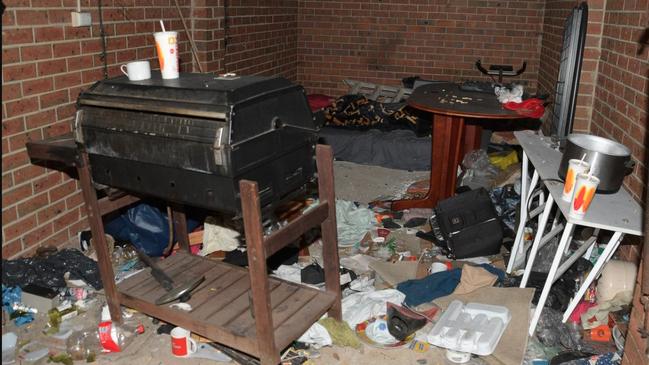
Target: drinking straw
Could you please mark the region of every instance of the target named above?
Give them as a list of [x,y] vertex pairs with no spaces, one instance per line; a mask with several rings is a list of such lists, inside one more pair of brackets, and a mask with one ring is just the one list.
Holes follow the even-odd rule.
[[[580,161],[580,165],[582,165],[585,158],[587,154],[585,153],[584,153]],[[163,28],[164,30],[164,27]]]
[[160,24],[163,32],[166,32],[163,21],[161,20],[160,19]]

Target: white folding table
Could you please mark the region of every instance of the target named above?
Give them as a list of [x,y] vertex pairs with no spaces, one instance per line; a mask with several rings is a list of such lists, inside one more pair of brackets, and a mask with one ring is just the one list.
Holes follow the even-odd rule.
[[[529,334],[533,335],[552,284],[581,256],[588,257],[596,243],[596,236],[600,230],[607,230],[613,233],[604,250],[571,301],[563,316],[563,322],[567,320],[592,282],[600,273],[604,265],[610,260],[625,234],[642,236],[642,209],[623,187],[616,194],[596,194],[585,216],[581,220],[569,216],[569,203],[562,200],[563,183],[559,180],[558,169],[562,156],[561,152],[552,147],[551,138],[538,135],[531,131],[516,131],[515,135],[523,149],[520,221],[507,269],[510,273],[513,269],[514,259],[523,245],[523,235],[527,220],[532,216],[539,213],[538,230],[535,235],[520,287],[526,286],[538,250],[560,232],[563,232],[529,328]],[[577,249],[569,255],[569,247],[575,226],[591,227],[595,229],[594,236],[584,241]],[[557,206],[555,218],[549,231],[545,232],[553,206]],[[533,193],[536,183],[548,191],[546,200],[543,194]],[[539,197],[538,208],[529,213],[530,200]],[[531,183],[527,184],[528,169],[530,164],[534,170]]]

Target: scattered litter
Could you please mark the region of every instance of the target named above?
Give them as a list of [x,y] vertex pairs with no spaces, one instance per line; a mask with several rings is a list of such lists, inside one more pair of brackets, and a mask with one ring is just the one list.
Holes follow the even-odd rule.
[[361,343],[358,338],[353,331],[346,322],[341,322],[329,317],[320,320],[319,323],[326,329],[330,336],[332,341],[333,345],[347,347],[351,347],[357,349],[361,348]]
[[321,323],[316,322],[296,341],[306,343],[313,345],[317,348],[325,346],[332,346],[332,339],[329,333],[325,327]]
[[338,236],[338,242],[340,247],[350,247],[361,240],[367,231],[374,227],[376,219],[373,211],[367,208],[358,206],[353,202],[341,200],[336,200],[336,216]]
[[179,309],[179,310],[188,312],[192,310],[192,306],[191,305],[187,303],[182,302],[180,303],[174,303],[169,306],[170,308]]
[[352,294],[342,300],[342,308],[343,320],[349,324],[351,328],[355,328],[357,324],[362,322],[370,318],[386,314],[386,305],[387,301],[398,304],[401,304],[406,297],[403,293],[394,289],[387,289],[378,291],[358,293]]
[[216,251],[231,251],[236,249],[240,245],[239,238],[240,234],[236,231],[228,228],[217,225],[213,222],[216,220],[212,217],[207,217],[204,223],[203,242],[203,246],[199,253],[202,256],[206,256]]
[[14,332],[9,332],[2,335],[2,364],[11,364],[15,362],[17,342],[18,338]]

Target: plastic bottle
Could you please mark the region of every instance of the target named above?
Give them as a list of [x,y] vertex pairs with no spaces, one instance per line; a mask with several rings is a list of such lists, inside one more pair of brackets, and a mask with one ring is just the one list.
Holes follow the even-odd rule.
[[101,321],[98,327],[87,328],[72,334],[66,341],[67,352],[71,355],[74,360],[85,360],[88,362],[93,362],[97,355],[103,352],[120,352],[130,344],[137,335],[144,332],[144,327],[140,324],[136,326],[125,324],[119,325],[112,322],[107,307],[103,308],[101,316]]

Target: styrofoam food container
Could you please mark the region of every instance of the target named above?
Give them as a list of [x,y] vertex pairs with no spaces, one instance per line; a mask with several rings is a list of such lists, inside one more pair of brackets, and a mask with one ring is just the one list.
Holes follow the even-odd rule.
[[483,356],[490,355],[495,349],[503,333],[511,319],[511,313],[507,307],[477,303],[469,303],[465,305],[460,300],[453,300],[428,335],[428,342],[436,346],[462,352],[468,352]]

